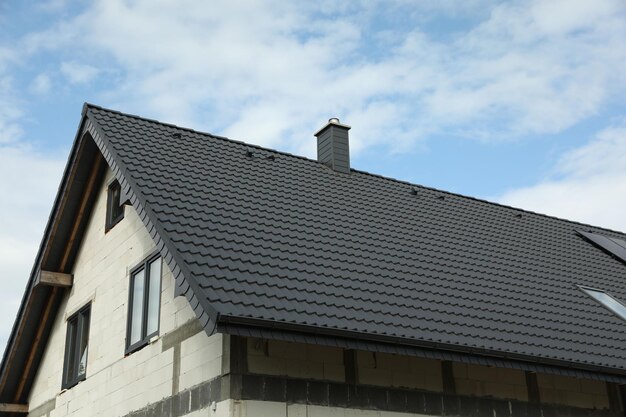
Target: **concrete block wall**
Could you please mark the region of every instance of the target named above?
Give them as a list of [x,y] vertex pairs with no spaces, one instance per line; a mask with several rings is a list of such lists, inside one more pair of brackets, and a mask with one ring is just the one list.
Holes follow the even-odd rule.
[[249,372],[268,375],[280,375],[300,378],[336,381],[341,382],[345,381],[345,368],[343,362],[343,350],[338,348],[259,339],[255,338],[247,338],[248,368]]
[[[343,354],[343,349],[339,348],[253,338],[247,338],[248,371],[257,374],[286,376],[300,378],[345,382],[345,368]],[[441,392],[442,388],[441,361],[389,354],[358,351],[356,356],[358,382],[362,384],[422,389]]]
[[563,376],[538,373],[537,380],[541,401],[546,403],[572,406],[586,408],[605,409],[609,408],[609,400],[605,383],[600,381],[586,380]]
[[[346,382],[343,349],[250,338],[247,341],[248,372],[258,374],[340,382]],[[386,387],[415,389],[441,393],[443,389],[442,362],[437,360],[383,353],[356,351],[356,376],[358,384]],[[452,368],[456,395],[528,402],[528,395],[526,372],[519,370],[460,363],[454,362]],[[592,409],[609,409],[609,400],[605,382],[571,378],[554,375],[537,374],[541,403]]]
[[246,400],[244,401],[233,401],[231,405],[233,416],[248,417],[428,417],[425,415],[419,414],[372,410],[362,410],[334,407],[330,407],[314,405],[290,404],[275,402],[267,402]]
[[[345,382],[345,369],[343,352],[340,348],[249,338],[248,343],[248,371],[257,374],[286,376],[300,378]],[[438,392],[442,391],[441,361],[392,354],[357,351],[356,355],[357,375],[358,383],[370,385],[422,389]]]
[[462,395],[483,396],[487,396],[504,399],[514,399],[522,401],[527,401],[528,397],[525,372],[520,370],[500,368],[469,364],[457,363],[453,363],[453,372],[455,381],[456,393]]
[[[154,337],[149,345],[129,355],[125,355],[125,342],[128,311],[129,271],[154,251],[155,246],[133,208],[127,205],[124,219],[105,234],[105,220],[107,185],[113,178],[109,171],[99,191],[74,267],[74,285],[68,292],[58,314],[31,392],[29,403],[31,417],[44,416],[54,417],[69,416],[121,416],[172,395],[181,390],[220,375],[222,370],[222,335],[209,337],[200,329],[191,337],[176,341],[166,349],[162,343],[164,335],[173,334],[184,325],[195,319],[195,315],[183,297],[174,298],[174,280],[167,266],[163,264],[159,337]],[[61,390],[67,318],[88,302],[92,303],[86,380],[67,390]]]
[[179,390],[183,390],[194,386],[202,382],[210,380],[222,374],[223,357],[222,353],[223,343],[223,337],[220,333],[208,338],[204,331],[198,333],[194,336],[181,342],[180,378],[179,385]]
[[208,407],[208,409],[198,410],[185,415],[188,417],[303,417],[428,417],[427,415],[410,413],[391,412],[387,411],[365,410],[350,409],[338,407],[332,407],[313,405],[289,404],[282,402],[245,400],[235,400],[229,399],[214,403],[214,407]]
[[[148,346],[128,356],[124,355],[128,306],[129,271],[154,250],[154,244],[132,207],[126,207],[124,220],[105,234],[106,187],[112,176],[110,172],[102,185],[73,271],[75,280],[56,318],[30,397],[31,417],[125,416],[189,389],[226,373],[224,347],[228,345],[228,336],[216,335],[209,337],[199,328],[189,334],[189,323],[194,324],[195,316],[184,297],[174,298],[174,283],[171,273],[165,265],[163,269],[161,302],[160,333]],[[344,351],[338,348],[247,338],[247,364],[249,373],[346,383]],[[357,351],[355,357],[357,382],[365,386],[413,389],[439,393],[443,391],[442,365],[440,361],[391,354]],[[270,416],[370,416],[383,417],[417,415],[382,411],[368,411],[319,405],[291,404],[284,402],[222,399],[216,405],[216,409],[196,409],[189,415]],[[527,401],[525,374],[520,371],[454,363],[453,372],[457,394],[462,395]],[[88,302],[92,303],[87,371],[87,379],[68,390],[61,390],[67,318]],[[537,374],[542,402],[587,408],[608,408],[608,397],[603,383],[549,375]]]
[[437,360],[425,359],[414,357],[399,355],[361,351],[357,351],[357,358],[356,358],[358,381],[363,384],[404,388],[412,388],[438,392],[442,392],[442,379],[441,362]]

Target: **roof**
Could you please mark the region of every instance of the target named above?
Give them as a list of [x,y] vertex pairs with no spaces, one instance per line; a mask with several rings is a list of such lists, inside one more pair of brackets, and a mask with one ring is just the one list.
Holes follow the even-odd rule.
[[577,284],[609,289],[617,297],[626,300],[626,270],[624,265],[588,243],[575,232],[580,229],[620,238],[622,234],[409,184],[355,170],[346,176],[314,161],[91,106],[88,113],[125,169],[125,176],[135,182],[136,190],[164,232],[200,290],[200,296],[217,311],[221,319],[264,320],[269,328],[286,324],[362,335],[391,337],[429,346],[436,345],[567,362],[626,370],[626,324],[583,294]]
[[497,358],[532,370],[536,364],[626,378],[626,323],[579,290],[578,284],[606,290],[619,299],[626,300],[626,265],[581,237],[578,231],[625,239],[622,233],[555,218],[383,177],[352,169],[349,174],[339,173],[316,161],[86,104],[82,130],[90,135],[124,188],[175,275],[178,293],[186,296],[208,333],[218,331],[317,341],[344,346],[362,346],[369,343],[393,349],[448,353],[449,357]]

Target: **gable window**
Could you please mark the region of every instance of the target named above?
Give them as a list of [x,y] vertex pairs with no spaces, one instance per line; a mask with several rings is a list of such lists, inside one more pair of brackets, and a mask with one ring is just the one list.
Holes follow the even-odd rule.
[[626,306],[616,299],[611,296],[605,292],[601,290],[585,287],[579,287],[598,302],[621,318],[626,320]]
[[106,220],[105,231],[108,231],[112,228],[124,218],[124,207],[121,203],[121,187],[119,182],[116,180],[109,185],[107,195],[107,207]]
[[128,354],[148,344],[150,338],[158,334],[159,328],[160,299],[161,285],[161,258],[157,255],[150,257],[131,272],[129,292],[129,302],[126,349]]
[[86,378],[89,333],[90,317],[90,304],[88,304],[70,317],[67,321],[67,327],[62,389],[70,388]]

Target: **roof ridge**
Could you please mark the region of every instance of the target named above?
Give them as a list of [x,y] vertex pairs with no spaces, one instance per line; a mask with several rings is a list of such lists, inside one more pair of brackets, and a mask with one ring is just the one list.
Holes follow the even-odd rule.
[[191,128],[179,126],[174,124],[165,122],[133,114],[121,112],[121,111],[111,109],[85,102],[84,106],[87,108],[90,107],[101,110],[140,120],[146,121],[177,129],[211,137],[213,138],[222,140],[228,142],[235,143],[262,150],[275,153],[300,159],[317,164],[321,164],[319,161],[300,155],[293,154],[288,152],[269,148],[235,139],[220,135],[217,135],[209,132],[199,131]]
[[[361,174],[370,176],[393,182],[457,197],[516,211],[519,212],[556,220],[574,225],[588,227],[614,233],[626,238],[626,232],[616,230],[606,227],[598,226],[543,213],[504,204],[477,197],[452,192],[399,179],[358,169],[351,168],[351,171]],[[136,119],[150,122],[218,139],[228,142],[235,143],[278,154],[300,159],[306,161],[320,165],[325,165],[314,159],[280,150],[273,149],[223,136],[179,126],[171,123],[163,122],[158,120],[107,108],[90,103],[84,102],[83,113],[89,107],[109,112]]]
[[362,170],[352,169],[352,170],[363,174],[412,186],[452,196],[459,197],[499,207],[504,208],[551,219],[576,225],[583,226],[606,231],[617,234],[623,237],[626,237],[626,232],[624,232],[604,227],[581,222],[543,213],[537,212],[492,201],[482,198],[457,193],[419,184],[411,183],[407,181],[398,179],[391,177]]

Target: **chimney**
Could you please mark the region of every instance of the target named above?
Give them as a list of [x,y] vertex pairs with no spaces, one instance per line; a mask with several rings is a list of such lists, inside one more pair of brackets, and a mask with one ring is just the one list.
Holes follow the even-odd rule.
[[348,132],[351,127],[340,123],[338,118],[331,118],[328,123],[315,134],[317,138],[317,149],[318,161],[324,163],[334,170],[343,173],[350,173],[349,138]]

